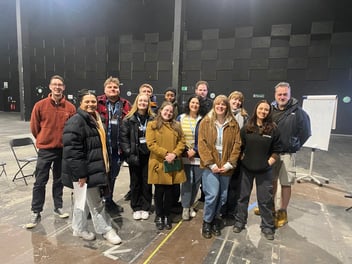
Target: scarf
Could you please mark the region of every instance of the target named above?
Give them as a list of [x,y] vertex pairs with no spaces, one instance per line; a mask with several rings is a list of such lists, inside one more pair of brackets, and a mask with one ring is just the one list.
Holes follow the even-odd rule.
[[95,121],[96,119],[97,128],[100,138],[102,146],[102,152],[104,160],[106,171],[107,172],[109,172],[109,160],[107,148],[106,141],[106,135],[105,130],[102,123],[100,115],[97,112],[95,116],[96,117]]

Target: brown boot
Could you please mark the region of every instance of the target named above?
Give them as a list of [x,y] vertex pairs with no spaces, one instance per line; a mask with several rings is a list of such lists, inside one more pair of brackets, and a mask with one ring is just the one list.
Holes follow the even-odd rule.
[[284,209],[279,209],[276,213],[275,220],[274,218],[274,223],[276,228],[279,228],[283,226],[288,223],[287,211]]

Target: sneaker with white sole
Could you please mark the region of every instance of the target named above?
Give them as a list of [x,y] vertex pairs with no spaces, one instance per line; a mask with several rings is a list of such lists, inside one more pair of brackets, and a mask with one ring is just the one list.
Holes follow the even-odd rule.
[[147,211],[141,211],[141,217],[143,220],[147,220],[149,217],[149,212]]
[[41,221],[41,217],[40,213],[38,213],[32,212],[30,220],[30,222],[24,226],[28,229],[31,229],[37,226],[37,224]]
[[62,208],[58,208],[54,209],[54,214],[59,217],[59,218],[64,219],[69,217],[69,214],[62,211]]
[[94,233],[87,231],[78,231],[74,230],[73,232],[73,236],[82,238],[83,240],[90,241],[95,240],[95,238],[96,238]]
[[190,208],[183,208],[182,217],[183,220],[185,221],[189,221],[190,219]]
[[140,220],[142,218],[141,213],[141,211],[134,211],[133,214],[133,219],[136,220]]
[[190,217],[194,218],[195,217],[197,213],[193,207],[191,207],[190,210]]
[[103,235],[103,236],[106,240],[112,244],[116,245],[121,243],[122,240],[121,239],[116,233],[117,232],[113,229],[111,229],[111,230],[104,234]]

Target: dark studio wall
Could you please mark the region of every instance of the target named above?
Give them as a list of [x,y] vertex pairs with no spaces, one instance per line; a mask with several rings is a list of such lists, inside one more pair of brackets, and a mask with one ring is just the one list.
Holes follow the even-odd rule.
[[[246,96],[245,106],[250,113],[259,95],[272,101],[274,92],[273,87],[280,81],[287,81],[291,83],[293,96],[299,99],[308,94],[335,94],[339,95],[337,122],[337,128],[333,133],[352,134],[351,111],[351,103],[342,103],[343,96],[352,96],[351,88],[352,68],[352,20],[351,16],[352,2],[345,0],[338,1],[298,0],[185,0],[184,5],[185,10],[183,50],[181,56],[181,85],[188,87],[187,92],[180,92],[180,102],[194,89],[194,84],[200,79],[208,80],[210,87],[210,92],[228,94],[234,90],[241,90]],[[153,85],[156,94],[162,94],[164,89],[172,84],[172,47],[174,12],[174,0],[39,0],[35,1],[23,0],[22,2],[29,33],[27,55],[30,59],[30,86],[33,104],[42,97],[35,88],[41,86],[46,89],[50,76],[57,73],[65,77],[67,85],[66,93],[75,95],[77,90],[83,88],[94,89],[101,94],[103,82],[109,75],[118,76],[123,84],[122,95],[133,101],[134,95],[127,97],[126,92],[136,93],[140,84],[146,82]],[[14,1],[2,0],[0,6],[0,88],[3,81],[9,81],[9,89],[0,89],[1,101],[0,110],[5,110],[8,93],[18,98],[17,48],[15,12]]]

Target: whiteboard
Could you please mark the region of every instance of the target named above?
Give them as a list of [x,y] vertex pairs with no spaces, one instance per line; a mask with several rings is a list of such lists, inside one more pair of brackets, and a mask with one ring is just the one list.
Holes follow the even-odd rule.
[[307,112],[310,118],[312,135],[305,143],[302,147],[306,147],[323,150],[327,151],[328,149],[331,131],[331,129],[336,129],[337,99],[337,95],[311,95],[309,96],[304,96],[302,108]]

